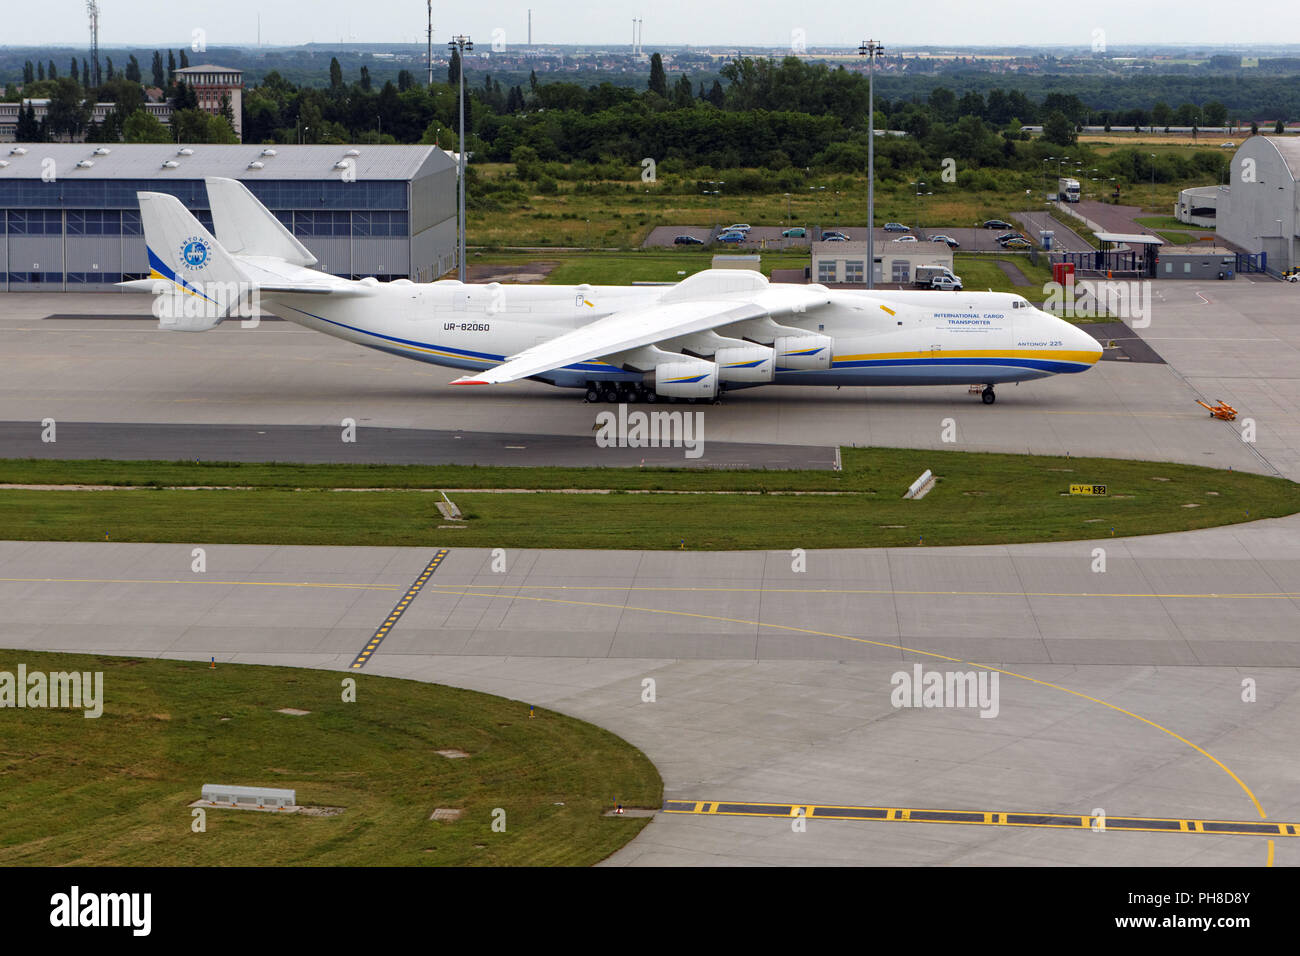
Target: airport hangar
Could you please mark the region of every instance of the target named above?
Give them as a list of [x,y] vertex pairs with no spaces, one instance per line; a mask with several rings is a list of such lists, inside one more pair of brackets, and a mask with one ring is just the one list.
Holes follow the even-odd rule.
[[[1266,253],[1268,270],[1278,272],[1295,268],[1300,262],[1297,257],[1300,246],[1300,191],[1296,188],[1300,175],[1300,137],[1250,136],[1235,153],[1231,165],[1230,186],[1219,190],[1216,215],[1218,236],[1252,253]],[[1203,196],[1198,206],[1206,203]]]
[[456,162],[436,146],[258,145],[218,145],[34,143],[14,144],[0,152],[0,291],[96,291],[126,280],[148,278],[149,272],[136,192],[165,192],[180,198],[206,228],[213,229],[203,178],[216,175],[241,180],[317,257],[323,271],[352,278],[435,280],[456,265]]

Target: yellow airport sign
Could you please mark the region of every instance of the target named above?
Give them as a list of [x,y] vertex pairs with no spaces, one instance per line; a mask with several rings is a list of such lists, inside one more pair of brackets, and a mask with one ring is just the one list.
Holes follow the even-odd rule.
[[1107,485],[1071,484],[1069,493],[1072,495],[1090,495],[1105,496],[1107,493]]

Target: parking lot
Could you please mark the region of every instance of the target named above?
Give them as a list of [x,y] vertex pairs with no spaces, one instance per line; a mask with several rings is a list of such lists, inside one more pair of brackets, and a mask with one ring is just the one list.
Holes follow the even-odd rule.
[[[809,237],[817,237],[826,232],[838,232],[852,241],[866,241],[867,229],[863,226],[839,226],[824,224],[818,227],[805,226],[806,238],[783,238],[782,231],[793,227],[770,226],[755,226],[749,231],[746,241],[738,243],[719,243],[720,247],[752,251],[809,248]],[[961,252],[1001,252],[995,238],[1008,230],[993,230],[978,228],[973,225],[968,227],[922,226],[920,233],[910,227],[907,232],[887,231],[882,227],[875,229],[876,244],[890,243],[905,236],[914,236],[925,242],[933,235],[945,235],[957,241]],[[675,247],[674,237],[687,234],[708,244],[720,231],[702,226],[660,226],[653,229],[642,244],[643,249]],[[1063,240],[1070,243],[1066,251],[1083,251],[1090,248],[1085,241],[1045,214],[1040,215],[1050,224],[1042,227],[1055,229],[1058,244]],[[1034,243],[1038,241],[1037,228],[1026,221],[1027,235]],[[1024,219],[1026,215],[1017,213],[1015,219]]]

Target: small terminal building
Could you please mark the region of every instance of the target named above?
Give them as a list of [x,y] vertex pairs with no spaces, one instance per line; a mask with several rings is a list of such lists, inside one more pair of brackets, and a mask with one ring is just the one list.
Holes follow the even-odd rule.
[[1181,190],[1174,208],[1174,216],[1180,222],[1205,228],[1216,228],[1218,221],[1218,211],[1221,195],[1226,193],[1226,188],[1216,185],[1190,188]]
[[82,291],[111,289],[113,283],[149,276],[136,192],[151,191],[176,195],[208,230],[213,229],[204,177],[238,178],[320,260],[317,269],[350,278],[434,280],[456,266],[456,163],[446,152],[434,146],[259,145],[79,144],[30,143],[0,146],[0,291]]
[[[876,241],[874,250],[875,256],[874,285],[911,285],[918,266],[941,266],[953,270],[953,251],[944,243],[931,242],[897,243]],[[825,285],[838,284],[866,284],[867,242],[851,241],[816,241],[812,243],[811,281]]]

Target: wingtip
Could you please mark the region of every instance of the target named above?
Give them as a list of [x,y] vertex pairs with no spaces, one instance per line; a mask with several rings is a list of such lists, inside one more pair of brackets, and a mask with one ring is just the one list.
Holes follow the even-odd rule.
[[487,380],[463,377],[449,383],[452,385],[485,385],[490,384]]

